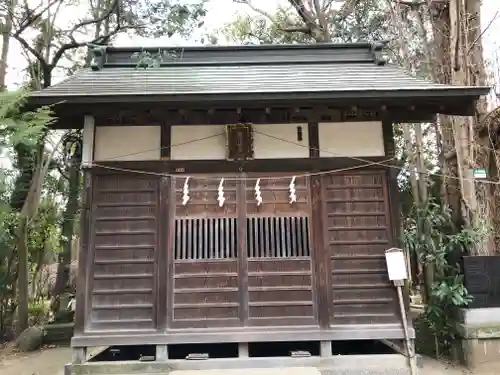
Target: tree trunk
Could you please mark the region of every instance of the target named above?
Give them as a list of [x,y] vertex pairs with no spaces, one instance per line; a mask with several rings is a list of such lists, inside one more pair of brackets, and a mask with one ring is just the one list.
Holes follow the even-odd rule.
[[3,23],[2,32],[2,46],[0,54],[0,91],[6,90],[6,85],[7,65],[8,57],[10,46],[10,34],[12,30],[12,15],[16,4],[16,0],[6,0],[6,7],[5,18]]
[[[460,180],[461,197],[463,202],[462,214],[468,226],[479,231],[480,237],[469,251],[474,255],[486,255],[495,253],[495,246],[492,216],[493,212],[489,203],[493,200],[490,186],[474,183],[473,169],[477,167],[491,169],[490,163],[494,162],[484,147],[491,148],[491,144],[488,139],[484,140],[479,130],[481,121],[486,116],[486,107],[485,102],[480,100],[476,108],[476,113],[474,117],[459,118],[455,117],[452,122],[457,156],[458,173]],[[480,0],[451,0],[449,9],[450,19],[450,51],[452,71],[452,83],[458,85],[485,85],[485,73],[481,41]]]
[[63,216],[62,230],[60,244],[62,249],[58,265],[56,280],[52,294],[52,296],[60,295],[69,285],[70,277],[70,268],[73,239],[75,224],[75,220],[79,205],[79,197],[81,177],[80,167],[81,161],[81,148],[78,143],[76,150],[71,158],[68,168],[69,175],[68,178],[68,199]]
[[16,336],[20,335],[24,330],[28,328],[29,310],[29,268],[28,259],[27,238],[28,234],[27,229],[27,217],[21,215],[17,232],[18,234],[17,242],[18,258],[18,278],[17,283],[18,287],[17,300],[18,301],[17,308],[18,311],[17,318]]

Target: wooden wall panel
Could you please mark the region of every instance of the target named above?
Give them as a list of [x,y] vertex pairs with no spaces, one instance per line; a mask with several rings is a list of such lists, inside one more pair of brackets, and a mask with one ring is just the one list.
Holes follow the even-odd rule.
[[155,329],[156,272],[157,240],[158,178],[147,176],[109,174],[94,176],[92,229],[93,260],[89,283],[89,330],[118,330]]
[[236,259],[204,259],[192,261],[174,261],[173,307],[173,315],[170,327],[178,329],[221,327],[228,327],[240,325],[239,317],[238,266]]
[[268,179],[269,174],[263,175],[259,183],[263,200],[262,205],[257,205],[255,186],[260,175],[252,174],[246,179],[246,222],[247,232],[246,239],[248,263],[248,324],[252,326],[274,326],[317,325],[316,309],[312,275],[311,214],[309,186],[308,179],[304,177],[298,177],[294,180],[297,199],[295,203],[290,203],[290,184],[292,180],[290,175],[285,178]]
[[228,327],[240,325],[239,315],[238,250],[237,211],[237,180],[226,179],[223,184],[225,202],[221,208],[217,199],[220,180],[210,176],[196,175],[189,178],[189,200],[186,205],[182,205],[183,191],[185,178],[174,178],[175,206],[172,247],[173,267],[172,301],[169,307],[173,310],[169,327],[181,329]]
[[391,246],[392,236],[387,190],[388,177],[386,171],[358,171],[341,174],[326,175],[321,179],[324,197],[323,207],[326,244],[330,257],[332,296],[333,298],[330,322],[334,324],[362,324],[398,322],[395,290],[388,280],[385,259],[385,250]]

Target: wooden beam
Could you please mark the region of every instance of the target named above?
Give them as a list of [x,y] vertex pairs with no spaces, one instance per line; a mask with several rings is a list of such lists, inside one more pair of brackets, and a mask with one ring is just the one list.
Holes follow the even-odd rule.
[[171,156],[171,125],[165,123],[161,125],[160,156],[162,160],[169,160]]

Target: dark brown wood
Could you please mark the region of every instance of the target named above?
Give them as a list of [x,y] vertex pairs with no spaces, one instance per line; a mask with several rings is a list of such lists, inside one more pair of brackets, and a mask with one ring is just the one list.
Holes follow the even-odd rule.
[[83,125],[83,115],[90,114],[96,116],[96,125],[127,125],[162,124],[168,118],[171,125],[228,124],[242,121],[256,123],[302,123],[310,121],[340,121],[344,118],[350,121],[359,121],[359,115],[353,116],[351,111],[354,107],[359,114],[376,113],[380,118],[389,117],[395,121],[406,122],[429,121],[435,118],[436,113],[455,115],[470,115],[473,111],[475,101],[470,98],[448,98],[428,96],[424,98],[400,98],[396,101],[391,98],[378,98],[336,99],[334,108],[331,99],[311,100],[298,99],[276,100],[271,101],[263,99],[250,101],[218,100],[203,103],[193,98],[191,102],[177,103],[171,101],[151,98],[146,101],[137,101],[132,106],[126,102],[117,102],[115,98],[101,98],[103,103],[62,103],[53,107],[57,120],[51,127],[56,128],[72,128]]
[[89,278],[87,272],[92,261],[89,249],[90,249],[91,237],[90,229],[91,223],[91,216],[92,188],[93,186],[92,175],[88,169],[84,169],[83,174],[83,188],[80,223],[81,230],[80,237],[80,245],[78,253],[78,266],[76,285],[77,290],[76,295],[78,302],[75,313],[75,323],[74,330],[75,334],[83,334],[87,318],[86,314],[87,296],[87,289],[88,291],[87,281]]
[[167,293],[169,274],[167,255],[169,252],[169,238],[171,234],[169,210],[171,203],[169,200],[170,196],[170,182],[168,177],[161,177],[159,182],[158,215],[157,221],[158,225],[157,230],[157,269],[156,273],[157,277],[157,289],[156,326],[159,330],[165,330],[167,327]]
[[[110,330],[117,333],[132,330],[139,332],[193,332],[199,329],[224,331],[239,338],[250,329],[276,329],[280,327],[320,327],[327,340],[332,325],[395,324],[394,294],[387,280],[383,252],[394,240],[390,214],[395,210],[390,200],[389,169],[348,158],[319,158],[316,122],[309,126],[311,158],[289,160],[252,160],[235,162],[222,160],[180,162],[176,161],[125,162],[103,163],[90,169],[95,177],[93,207],[94,258],[89,269],[87,334]],[[392,137],[384,123],[384,143],[387,156],[366,158],[368,162],[386,163],[390,155]],[[217,201],[220,177],[223,177],[224,204],[220,207]],[[189,204],[181,204],[186,176],[190,177],[188,183]],[[255,184],[259,178],[263,204],[258,206],[255,196]],[[290,185],[293,174],[297,201],[290,204]],[[274,339],[264,331],[253,335],[263,340]],[[170,180],[160,174],[180,172],[184,173]],[[311,172],[318,173],[310,177],[301,176]]]
[[167,305],[166,312],[166,319],[168,328],[172,327],[174,299],[174,254],[173,254],[175,230],[175,223],[176,203],[175,199],[176,193],[176,187],[175,178],[170,178],[170,185],[168,190],[169,194],[168,219],[168,234],[166,248],[167,275],[166,276],[166,301]]
[[319,173],[311,178],[311,195],[313,222],[314,264],[315,274],[316,296],[318,307],[317,312],[320,326],[323,328],[328,328],[330,324],[331,308],[331,300],[330,296],[331,292],[331,273],[327,248],[325,240],[324,225],[325,215],[323,203],[322,180],[322,176]]
[[178,329],[228,327],[240,326],[239,311],[239,280],[238,255],[234,228],[237,217],[237,182],[226,175],[227,180],[223,184],[224,202],[221,207],[217,201],[221,179],[203,175],[194,175],[187,180],[189,200],[186,205],[182,204],[186,179],[181,177],[173,179],[175,190],[175,234],[173,240],[175,251],[173,270],[172,322],[170,327]]
[[213,173],[219,176],[226,173],[232,174],[244,172],[253,173],[272,173],[277,171],[286,173],[289,175],[300,172],[321,171],[329,171],[337,169],[350,168],[358,167],[364,169],[380,168],[370,163],[385,163],[389,158],[384,156],[370,157],[359,156],[363,161],[347,157],[315,158],[297,158],[290,162],[290,159],[267,159],[239,161],[216,160],[182,161],[175,160],[165,161],[134,161],[112,162],[102,162],[94,163],[92,170],[94,174],[122,173],[127,174],[137,171],[178,174],[181,176],[186,176],[194,174]]
[[155,276],[158,262],[157,222],[158,216],[158,177],[108,174],[95,177],[93,184],[93,200],[91,232],[93,240],[90,253],[93,257],[89,269],[87,303],[87,326],[89,331],[108,329],[120,330],[141,329],[154,329],[156,325],[156,314],[158,286]]
[[324,195],[323,203],[326,216],[325,221],[328,247],[331,259],[333,298],[333,314],[330,321],[335,324],[368,324],[397,322],[398,318],[395,291],[388,279],[384,255],[385,250],[391,246],[393,240],[390,220],[391,214],[389,209],[387,189],[388,177],[386,169],[377,171],[355,171],[337,174],[325,175],[322,180]]
[[[240,323],[244,326],[248,326],[249,316],[249,300],[248,267],[247,238],[247,229],[246,220],[247,216],[246,197],[246,182],[244,179],[245,176],[242,172],[239,176],[240,180],[238,184],[237,197],[237,201],[240,202],[238,206],[238,267],[239,289],[239,315]],[[240,203],[245,201],[245,205]]]
[[391,158],[395,156],[395,147],[393,129],[393,124],[391,120],[387,119],[383,119],[382,124],[383,135],[385,155],[386,157]]
[[[97,126],[103,125],[111,126],[164,124],[167,118],[169,125],[232,124],[242,121],[250,122],[255,124],[270,123],[305,123],[309,122],[374,121],[390,118],[394,121],[404,122],[431,121],[435,118],[435,113],[461,114],[469,113],[471,108],[470,103],[457,100],[446,102],[429,99],[417,104],[414,110],[409,109],[416,102],[412,100],[400,99],[397,105],[381,99],[357,103],[352,101],[344,102],[338,101],[335,108],[331,106],[331,101],[321,102],[309,102],[305,101],[277,103],[243,103],[228,107],[227,103],[219,102],[203,107],[198,104],[168,107],[163,103],[136,103],[132,106],[122,103],[66,105],[54,107],[57,120],[51,127],[59,129],[82,127],[84,114],[91,114],[95,116]],[[355,107],[356,113],[352,114]]]
[[[244,329],[227,327],[228,329],[217,328],[204,330],[202,335],[199,329],[194,328],[181,330],[170,330],[164,333],[159,333],[147,331],[130,332],[126,333],[115,331],[102,332],[92,335],[74,337],[71,344],[76,347],[89,346],[114,345],[118,342],[122,345],[146,345],[200,343],[254,342],[299,341],[346,340],[344,341],[357,340],[398,339],[402,339],[404,335],[400,322],[396,323],[375,324],[359,326],[354,324],[348,325],[336,325],[326,329],[315,327],[255,327]],[[414,331],[409,334],[414,337]]]
[[160,156],[162,160],[166,160],[170,159],[171,155],[171,125],[169,124],[165,124],[165,123],[161,125],[161,131],[160,152]]
[[[246,226],[248,230],[248,254],[249,326],[313,326],[318,324],[315,312],[317,308],[313,290],[312,251],[309,235],[311,227],[311,210],[308,177],[297,175],[294,181],[297,199],[295,203],[290,203],[290,185],[293,176],[275,172],[272,179],[268,174],[249,174],[246,183],[246,207],[247,213]],[[258,180],[263,203],[258,206],[255,191]]]
[[309,144],[309,148],[310,158],[317,158],[320,156],[319,135],[319,131],[318,122],[309,122],[308,124]]

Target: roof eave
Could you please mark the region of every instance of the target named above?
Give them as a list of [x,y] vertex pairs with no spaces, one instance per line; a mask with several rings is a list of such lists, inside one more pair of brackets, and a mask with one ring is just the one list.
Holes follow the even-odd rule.
[[36,95],[32,95],[29,101],[31,105],[51,105],[59,103],[103,103],[154,102],[165,101],[178,103],[183,102],[187,103],[197,101],[207,102],[224,100],[228,102],[239,101],[293,100],[298,99],[317,100],[340,99],[350,100],[363,99],[394,99],[403,98],[408,99],[413,98],[417,99],[426,98],[438,99],[443,98],[461,98],[465,100],[475,100],[490,93],[491,87],[445,87],[443,88],[389,90],[360,90],[338,91],[306,92],[274,92],[268,93],[264,92],[246,93],[189,93],[175,94],[147,93],[113,94],[71,95],[49,95],[45,92],[36,92]]

